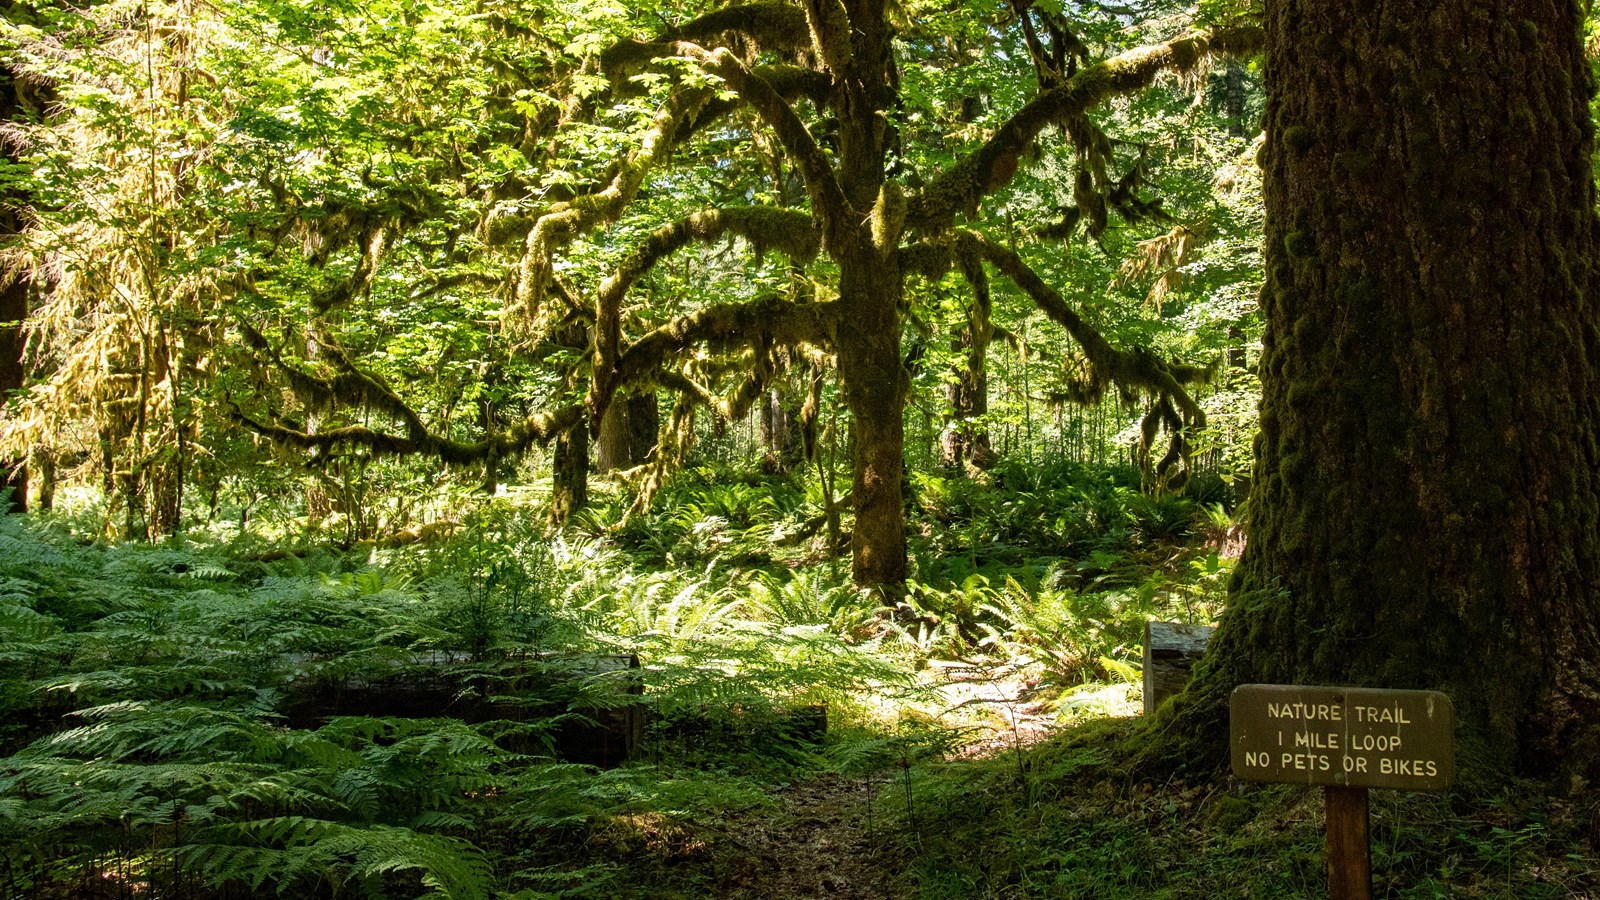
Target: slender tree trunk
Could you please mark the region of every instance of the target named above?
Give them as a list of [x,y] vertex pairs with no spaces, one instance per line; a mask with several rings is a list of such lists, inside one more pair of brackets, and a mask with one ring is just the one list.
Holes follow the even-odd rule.
[[[318,459],[318,466],[307,473],[304,496],[307,528],[314,531],[320,530],[322,523],[333,514],[335,506],[334,500],[327,487],[332,482],[328,468],[330,464],[324,459]],[[308,327],[305,344],[305,357],[308,362],[313,362],[320,357],[319,345]],[[316,434],[320,428],[322,417],[316,409],[308,409],[306,417],[306,430],[308,434]]]
[[944,431],[941,453],[941,465],[954,472],[963,473],[969,467],[980,470],[990,468],[996,460],[987,429],[981,418],[988,413],[987,354],[993,331],[990,321],[990,303],[987,288],[979,291],[967,322],[951,348],[963,356],[964,364],[957,372],[955,380],[946,385],[946,398],[951,418]]
[[186,427],[178,410],[180,399],[177,387],[183,383],[181,364],[167,330],[152,322],[156,329],[151,338],[151,359],[146,363],[153,370],[150,377],[153,384],[168,386],[173,430],[170,444],[163,434],[158,419],[149,425],[159,444],[153,449],[146,445],[142,482],[146,497],[145,539],[151,540],[175,534],[181,526],[184,481],[188,447]]
[[[25,385],[23,357],[24,336],[21,325],[28,312],[28,281],[19,277],[0,292],[0,417],[12,393]],[[28,471],[22,460],[0,458],[0,492],[10,489],[9,501],[0,502],[0,512],[25,512],[28,488]],[[0,223],[0,230],[5,230],[6,223]]]
[[[491,450],[487,455],[484,462],[484,473],[481,489],[486,496],[493,497],[498,493],[500,460],[499,454]],[[479,424],[491,439],[499,430],[499,415],[494,403],[486,397],[479,397]]]
[[37,472],[37,508],[42,511],[53,510],[57,481],[57,471],[56,454],[52,448],[42,445],[35,447],[30,456],[30,466],[32,471]]
[[587,483],[589,471],[589,428],[585,419],[570,431],[562,434],[554,440],[552,456],[553,480],[552,497],[549,518],[552,525],[565,526],[572,516],[587,505]]
[[[28,279],[19,273],[0,292],[0,419],[4,416],[11,394],[25,386],[25,370],[23,356],[25,341],[22,324],[28,313],[30,286]],[[0,502],[0,512],[26,512],[28,486],[28,472],[23,460],[0,458],[0,492],[11,489],[9,502]],[[13,122],[22,116],[17,87],[10,69],[0,67],[0,121]],[[7,241],[19,231],[20,224],[14,210],[26,203],[13,190],[0,207],[0,241]],[[8,142],[4,146],[4,156],[11,162],[17,162],[16,144]]]
[[779,389],[769,389],[760,400],[760,418],[762,446],[764,451],[763,467],[772,472],[787,472],[796,467],[804,464],[806,458],[803,448],[799,408],[786,399]]
[[1235,137],[1247,137],[1247,130],[1245,120],[1245,96],[1246,80],[1244,67],[1237,61],[1231,58],[1226,61],[1222,77],[1222,84],[1224,96],[1225,117],[1228,134]]
[[631,463],[629,422],[627,404],[620,398],[613,398],[600,422],[599,432],[595,441],[595,471],[600,475],[629,468]]
[[1279,0],[1269,4],[1265,173],[1267,219],[1263,396],[1248,547],[1235,576],[1222,626],[1178,715],[1219,718],[1227,691],[1242,681],[1351,684],[1441,689],[1452,695],[1462,726],[1458,755],[1470,764],[1538,773],[1563,766],[1600,767],[1600,412],[1600,308],[1595,304],[1597,234],[1590,117],[1591,75],[1579,37],[1583,13],[1566,1]]
[[657,451],[660,427],[660,413],[657,398],[653,392],[633,395],[627,398],[627,412],[629,455],[632,464],[637,465],[651,461]]
[[[572,515],[587,506],[587,485],[590,468],[590,438],[589,417],[585,415],[573,429],[559,435],[553,443],[552,458],[552,494],[549,518],[551,524],[557,527],[567,525]],[[573,324],[558,334],[563,345],[581,351],[588,348],[590,341],[588,329],[583,324]]]

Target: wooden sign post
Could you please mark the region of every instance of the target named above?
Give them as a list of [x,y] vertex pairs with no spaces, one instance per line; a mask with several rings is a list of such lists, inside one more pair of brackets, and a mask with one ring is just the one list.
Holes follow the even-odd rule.
[[1371,900],[1368,788],[1441,791],[1449,787],[1454,775],[1453,708],[1448,697],[1440,692],[1254,684],[1237,687],[1230,699],[1231,768],[1238,778],[1249,781],[1324,785],[1330,900]]

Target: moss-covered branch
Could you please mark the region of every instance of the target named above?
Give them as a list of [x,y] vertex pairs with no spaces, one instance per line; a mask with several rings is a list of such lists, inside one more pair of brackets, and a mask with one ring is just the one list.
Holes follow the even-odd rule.
[[838,76],[848,72],[853,54],[851,17],[842,0],[803,0],[805,16],[810,32],[814,51],[828,69]]
[[602,283],[596,295],[595,312],[596,335],[594,357],[594,377],[589,402],[597,428],[618,384],[617,366],[621,350],[621,305],[633,284],[663,258],[694,241],[711,242],[732,234],[743,238],[751,244],[758,255],[775,248],[800,265],[809,262],[820,250],[820,238],[808,213],[766,206],[703,210],[656,230],[620,264],[615,272]]
[[833,80],[828,74],[807,67],[791,65],[767,65],[752,68],[752,74],[766,81],[778,95],[791,103],[802,98],[810,100],[820,109],[829,103]]
[[660,51],[664,44],[685,41],[713,48],[727,46],[724,36],[737,36],[745,44],[776,51],[794,51],[806,47],[811,40],[805,13],[794,5],[783,2],[761,2],[726,6],[670,29],[651,42],[625,41],[606,49],[601,56],[602,69],[613,77],[634,74],[644,69],[652,59],[668,54]]
[[1206,368],[1163,362],[1142,347],[1128,352],[1114,348],[1099,331],[1087,322],[1014,251],[973,232],[964,230],[957,233],[959,242],[972,250],[1010,279],[1051,319],[1066,329],[1091,363],[1086,400],[1097,399],[1111,383],[1142,389],[1158,395],[1172,397],[1190,423],[1204,424],[1204,413],[1188,394],[1184,385],[1205,383],[1207,372]]
[[234,318],[246,345],[263,356],[287,383],[291,393],[310,410],[357,408],[384,415],[398,422],[404,431],[399,434],[358,425],[313,431],[274,414],[264,418],[247,415],[235,403],[231,416],[250,430],[277,442],[302,449],[327,451],[340,446],[359,446],[385,455],[430,455],[452,465],[480,462],[492,455],[498,458],[517,455],[578,424],[585,406],[579,404],[528,417],[478,442],[459,442],[433,433],[419,414],[380,379],[355,367],[340,347],[324,343],[317,345],[324,365],[333,370],[330,376],[316,375],[282,357],[261,332],[241,317]]
[[369,290],[376,275],[379,264],[388,244],[389,230],[381,225],[370,228],[362,235],[358,243],[360,250],[355,269],[349,277],[341,280],[331,289],[315,293],[311,298],[311,305],[318,313],[325,313],[348,304],[351,300]]
[[588,231],[615,221],[636,196],[645,178],[677,145],[683,124],[693,120],[712,98],[713,92],[705,88],[685,88],[674,93],[658,112],[637,149],[624,160],[608,184],[599,191],[555,205],[538,217],[528,232],[512,304],[507,307],[506,319],[511,326],[527,332],[536,320],[551,279],[554,253]]
[[235,406],[230,416],[249,430],[285,446],[325,452],[344,447],[362,447],[378,454],[392,456],[427,455],[454,466],[480,463],[491,457],[500,458],[521,454],[537,444],[541,445],[578,424],[584,418],[585,406],[574,404],[554,411],[529,416],[483,440],[472,442],[456,441],[426,432],[399,435],[363,426],[349,426],[312,432],[284,420],[264,421],[246,414]]
[[959,255],[974,253],[1011,279],[1048,317],[1066,329],[1089,361],[1081,381],[1075,386],[1070,399],[1085,403],[1098,401],[1109,387],[1116,385],[1129,399],[1141,390],[1156,399],[1143,423],[1141,453],[1148,455],[1157,430],[1164,427],[1174,436],[1168,453],[1154,469],[1163,475],[1189,451],[1189,436],[1205,426],[1205,412],[1186,390],[1186,385],[1205,383],[1209,370],[1162,360],[1146,349],[1118,350],[1087,322],[1015,252],[972,231],[960,230],[956,234]]
[[1134,49],[1084,68],[1064,83],[1038,95],[1001,126],[990,140],[934,178],[909,204],[906,226],[913,231],[930,234],[951,226],[958,212],[975,210],[981,198],[1009,184],[1017,169],[1019,158],[1034,139],[1049,126],[1064,123],[1114,95],[1134,92],[1148,87],[1165,71],[1191,72],[1207,56],[1219,54],[1247,54],[1259,51],[1265,34],[1258,26],[1244,26],[1216,32],[1186,35],[1158,45]]
[[803,177],[812,205],[826,235],[834,228],[844,226],[853,212],[826,156],[789,101],[764,78],[751,70],[727,49],[710,50],[692,43],[680,42],[673,45],[675,54],[695,60],[703,69],[723,79],[733,91],[753,109],[773,132],[792,159]]
[[676,319],[645,335],[621,353],[617,367],[618,385],[630,383],[661,366],[669,357],[701,342],[716,347],[743,346],[791,346],[800,344],[831,345],[839,316],[837,303],[797,303],[782,297],[770,296],[742,303],[716,305]]

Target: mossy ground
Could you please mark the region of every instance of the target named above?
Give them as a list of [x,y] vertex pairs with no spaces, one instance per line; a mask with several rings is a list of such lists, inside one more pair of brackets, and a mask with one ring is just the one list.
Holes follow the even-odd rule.
[[[636,858],[632,897],[821,897],[956,900],[1015,898],[1318,898],[1327,896],[1321,789],[1241,783],[1225,771],[1188,779],[1132,780],[1118,773],[1114,754],[1136,733],[1137,719],[1097,720],[1059,731],[1048,739],[1022,748],[1022,775],[1009,746],[976,758],[924,758],[907,767],[891,767],[850,780],[831,775],[774,790],[774,804],[687,829],[677,842]],[[1371,793],[1373,896],[1392,898],[1483,898],[1573,900],[1600,897],[1600,798],[1586,786],[1521,783],[1492,794]]]

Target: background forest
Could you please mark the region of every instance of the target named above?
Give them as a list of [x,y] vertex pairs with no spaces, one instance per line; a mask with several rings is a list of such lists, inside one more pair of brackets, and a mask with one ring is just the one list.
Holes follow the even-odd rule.
[[[1262,335],[1261,70],[1245,3],[910,2],[884,8],[885,35],[834,40],[786,3],[657,5],[609,0],[184,0],[4,6],[4,294],[0,298],[0,449],[18,515],[0,517],[0,895],[24,897],[1284,897],[1322,893],[1318,796],[1189,771],[1158,785],[1118,775],[1139,688],[1144,622],[1215,623],[1244,538]],[[1488,783],[1437,799],[1409,795],[1375,804],[1374,865],[1388,897],[1579,897],[1600,889],[1595,808]],[[821,64],[863,74],[845,90],[815,77]]]

